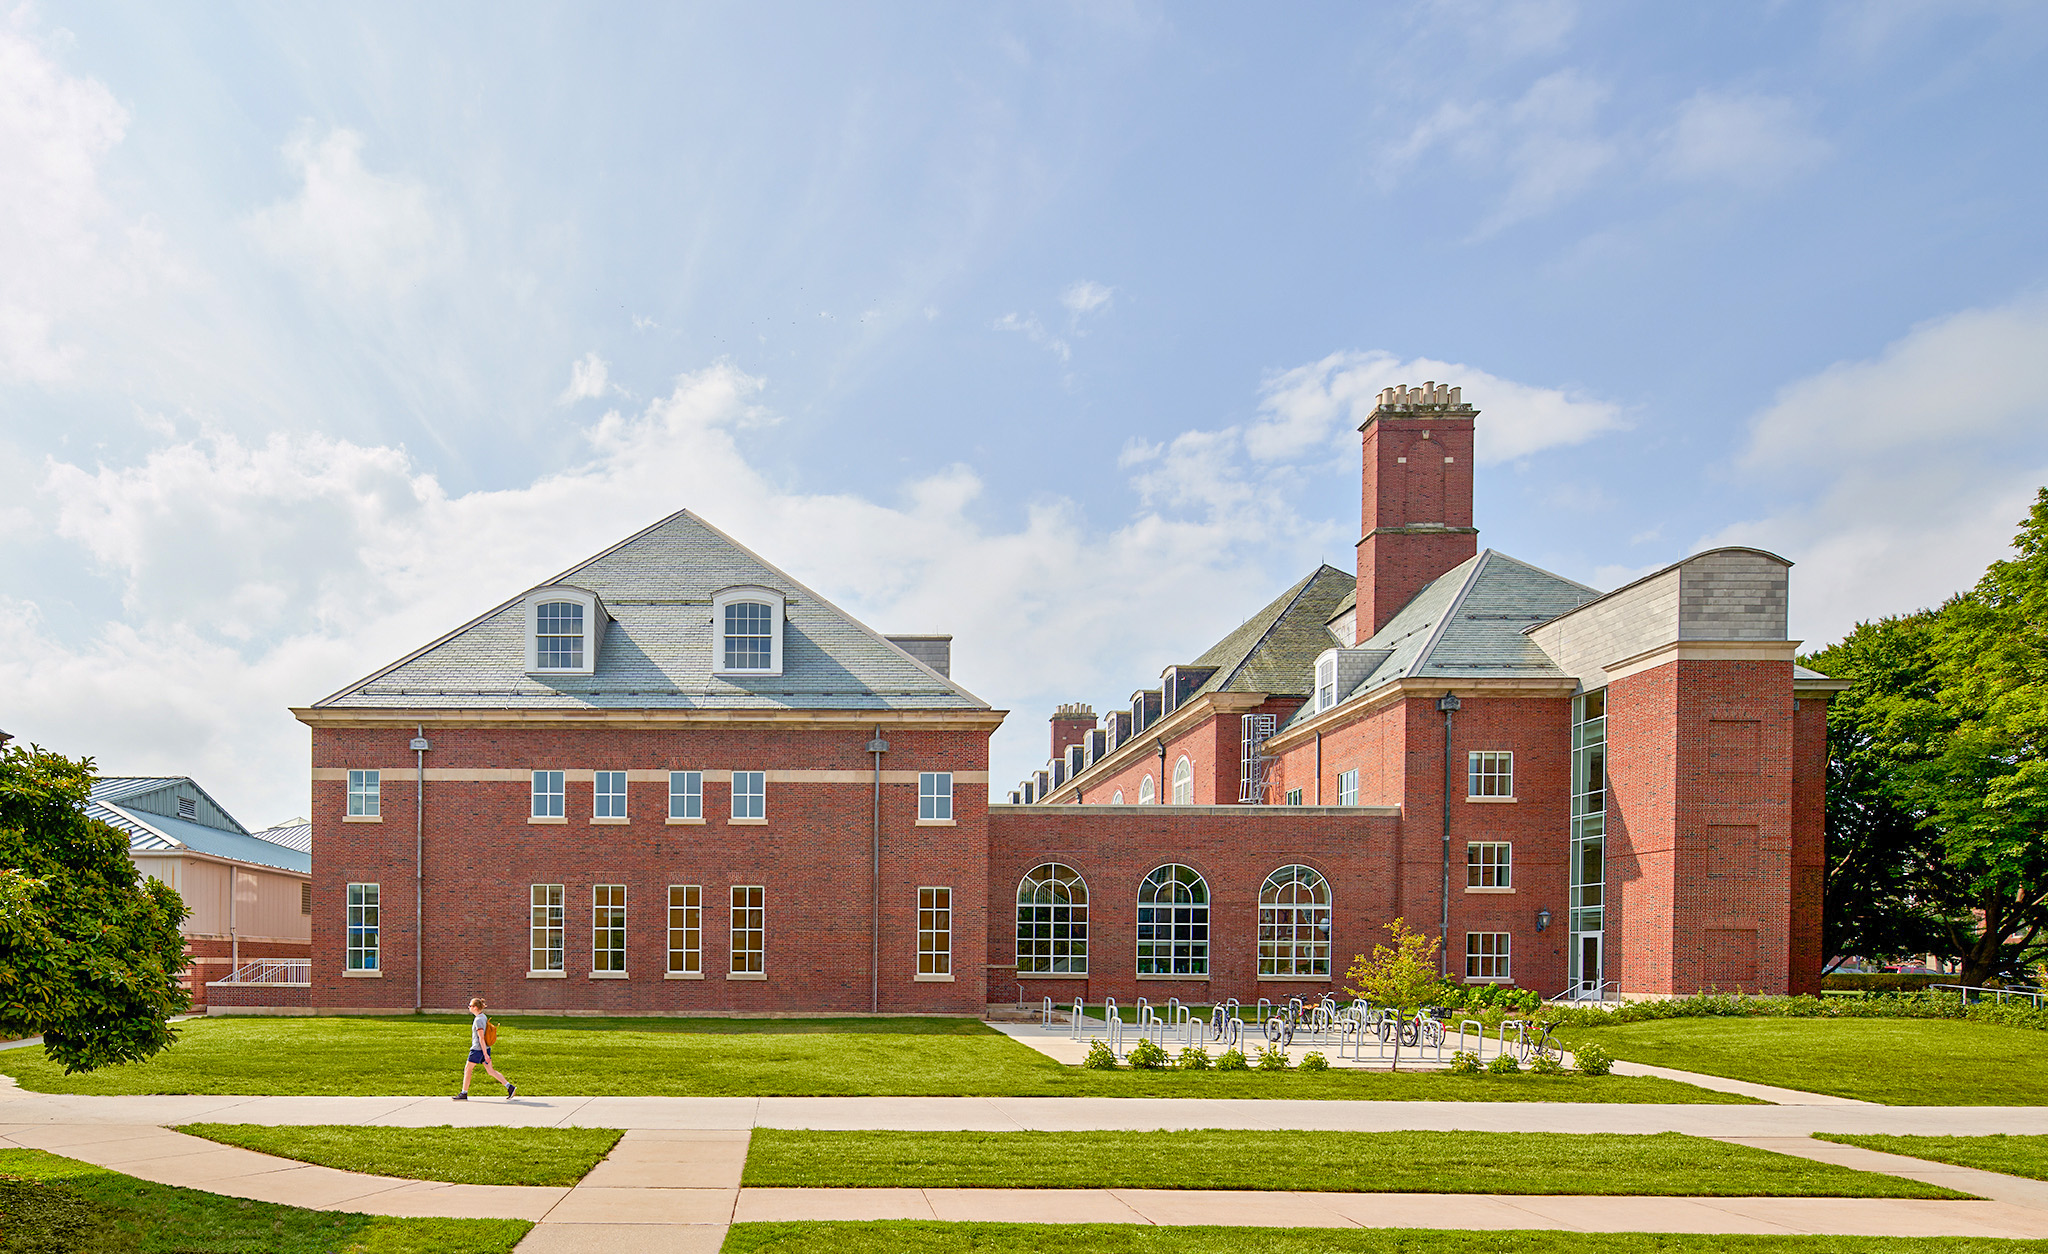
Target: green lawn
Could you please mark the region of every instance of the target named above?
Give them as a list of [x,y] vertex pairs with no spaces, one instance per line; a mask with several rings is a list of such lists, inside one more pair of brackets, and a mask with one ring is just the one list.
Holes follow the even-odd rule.
[[1817,1139],[1932,1161],[2039,1180],[2048,1180],[2048,1136],[1999,1134],[1970,1136],[1849,1135],[1815,1133]]
[[1620,1059],[1802,1090],[1899,1105],[2048,1105],[2048,1071],[2037,1065],[2048,1038],[2039,1031],[1952,1020],[1858,1019],[1695,1018],[1659,1020],[1559,1032],[1567,1047],[1596,1040]]
[[1562,1233],[1555,1231],[1471,1231],[1112,1225],[1036,1225],[883,1221],[879,1222],[746,1223],[731,1227],[722,1254],[804,1254],[825,1249],[837,1254],[1077,1254],[1557,1254],[1560,1250],[1576,1254],[2041,1254],[2048,1242],[1978,1238]]
[[[1093,1072],[1059,1064],[971,1019],[734,1020],[510,1017],[501,1018],[497,1065],[520,1086],[521,1095],[980,1095],[1652,1102],[1734,1102],[1744,1100],[1668,1081],[1611,1077],[1468,1077],[1437,1074]],[[32,1092],[93,1094],[372,1095],[453,1094],[459,1083],[469,1021],[453,1016],[395,1017],[212,1017],[181,1023],[179,1040],[153,1060],[69,1076],[33,1049],[0,1052],[0,1069]]]
[[264,1153],[354,1172],[451,1183],[497,1185],[572,1186],[609,1153],[624,1133],[611,1129],[574,1128],[426,1127],[402,1128],[340,1125],[280,1126],[200,1123],[181,1126],[177,1131]]
[[48,1254],[370,1254],[507,1254],[532,1226],[527,1221],[395,1218],[315,1210],[238,1199],[143,1181],[85,1163],[34,1150],[0,1149],[0,1249]]
[[1211,1130],[1180,1132],[906,1132],[756,1130],[742,1181],[747,1186],[820,1187],[1112,1188],[1285,1191],[1307,1187],[1329,1191],[1556,1195],[1789,1196],[1956,1198],[1963,1195],[1886,1174],[1857,1171],[1749,1147],[1671,1133],[1648,1135],[1472,1132],[1298,1133]]

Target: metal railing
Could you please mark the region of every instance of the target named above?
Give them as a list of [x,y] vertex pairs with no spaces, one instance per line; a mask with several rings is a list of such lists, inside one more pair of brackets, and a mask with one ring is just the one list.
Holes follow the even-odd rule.
[[2048,997],[2048,990],[2029,988],[2012,988],[1962,985],[1958,984],[1929,985],[1929,989],[1957,991],[1965,1005],[1973,1000],[1972,993],[1976,994],[1974,1000],[1983,1001],[1986,994],[1992,995],[1997,1005],[2003,1005],[2006,997],[2023,998],[2038,1009]]
[[292,984],[310,984],[311,959],[286,959],[253,962],[238,968],[221,980],[209,981],[209,984],[260,984],[269,985]]

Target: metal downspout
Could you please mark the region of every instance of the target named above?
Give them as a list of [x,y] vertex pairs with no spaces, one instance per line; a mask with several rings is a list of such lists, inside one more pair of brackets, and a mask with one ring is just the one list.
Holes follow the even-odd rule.
[[423,1009],[423,961],[424,941],[423,930],[424,756],[427,743],[424,737],[423,725],[416,725],[416,735],[411,746],[416,754],[416,847],[415,872],[415,1013]]
[[889,748],[888,742],[882,738],[878,724],[865,749],[873,755],[873,795],[871,821],[871,1013],[879,1013],[880,847],[881,839],[880,807],[882,756]]
[[1452,764],[1452,736],[1453,714],[1460,706],[1460,700],[1453,694],[1446,694],[1436,705],[1444,717],[1442,856],[1442,886],[1439,942],[1441,973],[1447,980],[1449,975],[1448,934],[1450,907]]
[[[1162,738],[1156,741],[1158,753],[1160,779],[1158,793],[1167,793],[1169,786],[1166,776],[1166,765],[1167,751]],[[1168,804],[1168,798],[1155,794],[1155,804]]]
[[1315,803],[1319,808],[1323,803],[1323,763],[1322,746],[1323,732],[1317,731],[1315,738]]

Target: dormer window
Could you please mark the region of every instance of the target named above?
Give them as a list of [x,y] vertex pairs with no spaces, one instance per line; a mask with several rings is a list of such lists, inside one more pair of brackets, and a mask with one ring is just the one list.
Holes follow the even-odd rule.
[[601,598],[588,590],[570,587],[536,589],[525,597],[525,669],[531,674],[593,675],[607,617]]
[[781,676],[785,601],[782,593],[763,587],[746,586],[727,589],[713,596],[713,673],[723,675]]
[[1316,709],[1318,713],[1332,708],[1337,702],[1337,659],[1330,655],[1326,655],[1316,663]]

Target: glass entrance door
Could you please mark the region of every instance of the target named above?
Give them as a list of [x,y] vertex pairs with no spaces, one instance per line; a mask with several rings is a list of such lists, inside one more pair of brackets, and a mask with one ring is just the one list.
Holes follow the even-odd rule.
[[1578,937],[1579,943],[1578,965],[1580,978],[1577,993],[1577,997],[1597,999],[1602,996],[1602,933],[1583,933]]

